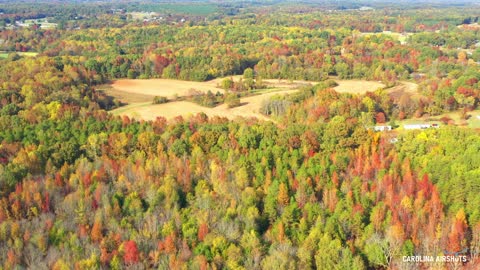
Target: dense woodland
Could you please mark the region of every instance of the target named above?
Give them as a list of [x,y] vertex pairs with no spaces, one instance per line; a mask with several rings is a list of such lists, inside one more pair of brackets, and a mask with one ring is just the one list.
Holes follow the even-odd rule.
[[[458,110],[469,111],[478,107],[480,92],[480,28],[460,28],[456,25],[479,21],[472,7],[435,7],[412,10],[406,5],[398,8],[364,11],[344,9],[327,12],[316,6],[277,6],[272,2],[267,5],[210,4],[215,8],[205,14],[183,14],[170,10],[169,20],[148,22],[129,17],[129,11],[163,11],[154,4],[139,7],[122,3],[121,12],[111,12],[111,4],[32,5],[24,3],[0,5],[0,48],[6,56],[0,59],[0,269],[400,269],[476,269],[480,261],[480,131],[451,125],[429,130],[399,132],[393,135],[373,132],[364,127],[406,118]],[[261,79],[280,79],[321,81],[292,95],[270,99],[261,110],[265,115],[273,116],[273,120],[209,118],[202,113],[186,119],[139,121],[107,113],[116,103],[96,88],[116,78],[165,78],[201,81],[244,73],[244,85],[229,84],[223,87],[234,94],[261,86]],[[382,90],[360,95],[336,93],[330,78],[378,80],[390,87],[407,80],[420,84],[419,97],[392,97]],[[441,256],[456,252],[467,257],[467,263],[403,263],[402,256]],[[8,26],[12,21],[51,16],[61,24],[54,29]],[[384,30],[406,34],[405,42]],[[20,52],[37,52],[35,57]]]

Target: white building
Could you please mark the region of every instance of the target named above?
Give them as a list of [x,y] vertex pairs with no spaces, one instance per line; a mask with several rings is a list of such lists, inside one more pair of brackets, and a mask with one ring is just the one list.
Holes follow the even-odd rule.
[[374,126],[374,130],[377,131],[390,131],[392,130],[392,126],[388,125],[377,125],[379,126]]
[[439,127],[438,124],[411,124],[409,125],[404,125],[404,129],[407,130],[424,129],[433,128],[437,128]]

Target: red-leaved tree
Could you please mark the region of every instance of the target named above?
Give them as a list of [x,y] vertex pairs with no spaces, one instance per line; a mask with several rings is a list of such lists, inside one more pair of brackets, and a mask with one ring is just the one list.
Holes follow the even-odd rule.
[[133,264],[138,262],[139,260],[139,252],[136,244],[135,241],[131,240],[124,242],[124,260],[125,264]]

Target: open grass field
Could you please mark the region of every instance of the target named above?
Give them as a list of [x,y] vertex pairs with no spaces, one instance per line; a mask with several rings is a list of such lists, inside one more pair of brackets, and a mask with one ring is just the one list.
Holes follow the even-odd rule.
[[265,79],[264,82],[268,87],[274,87],[290,89],[296,89],[300,87],[306,86],[313,85],[317,84],[319,82],[311,81],[297,80],[269,79]]
[[475,110],[467,113],[468,117],[466,120],[461,118],[461,111],[456,111],[442,114],[442,115],[431,117],[426,117],[406,119],[396,123],[399,124],[401,129],[404,125],[415,124],[422,124],[426,123],[431,124],[435,123],[441,125],[445,125],[440,119],[443,117],[448,117],[453,121],[449,124],[460,126],[471,128],[480,128],[480,110]]
[[221,105],[217,107],[218,109],[229,113],[236,117],[236,116],[249,117],[256,117],[260,119],[266,120],[268,118],[261,114],[259,111],[262,105],[263,101],[270,99],[272,96],[279,95],[293,94],[298,90],[282,90],[280,91],[276,91],[264,93],[259,95],[242,98],[241,101],[242,106],[237,107],[229,109],[226,104]]
[[[34,57],[38,55],[38,53],[36,52],[14,52],[21,56]],[[10,53],[12,53],[13,52],[0,51],[0,58],[7,58]]]
[[171,119],[179,115],[186,117],[202,112],[211,117],[217,116],[221,117],[225,117],[229,119],[234,119],[238,117],[243,117],[247,118],[254,117],[263,120],[269,120],[269,118],[259,113],[259,110],[263,101],[275,95],[282,95],[294,93],[297,90],[284,90],[280,91],[270,92],[254,96],[247,97],[241,99],[241,106],[233,108],[230,108],[225,104],[212,108],[204,107],[188,101],[177,101],[154,105],[151,102],[135,103],[113,110],[112,113],[118,115],[126,115],[132,118],[147,120],[153,120],[160,116]]
[[[205,93],[209,91],[213,93],[219,92],[224,93],[224,90],[219,86],[224,78],[218,78],[213,80],[204,82],[199,82],[165,79],[148,79],[144,80],[136,79],[123,79],[114,81],[107,93],[123,93],[133,97],[132,95],[154,96],[165,96],[170,98],[176,96],[187,96],[192,88]],[[339,85],[333,89],[342,93],[356,93],[361,94],[370,91],[374,91],[380,88],[384,88],[385,84],[375,81],[353,80],[336,80]],[[313,85],[319,82],[314,82],[298,80],[265,79],[264,82],[269,88],[282,89],[296,89],[303,86]],[[225,77],[237,81],[241,79],[241,75]],[[270,89],[260,91],[269,91]]]
[[[343,93],[362,94],[368,91],[374,91],[380,88],[384,88],[386,86],[383,83],[374,81],[356,80],[340,80],[332,77],[338,84],[334,89],[338,92]],[[295,80],[273,79],[264,79],[263,82],[270,88],[295,89],[305,86],[314,85],[320,82],[315,81]],[[206,83],[210,83],[213,85],[219,85],[224,78],[219,78]],[[236,75],[238,76],[232,76],[227,78],[231,78],[235,81],[238,81],[242,76]]]
[[155,96],[164,96],[170,98],[177,96],[186,96],[192,88],[205,93],[209,91],[213,93],[219,92],[224,93],[223,89],[216,87],[216,84],[209,82],[199,82],[164,79],[149,79],[145,80],[135,79],[123,79],[114,81],[110,90],[109,93],[118,92],[128,93],[130,95],[136,95],[151,96],[152,98]]
[[[212,108],[203,107],[197,104],[186,101],[174,101],[163,104],[154,105],[152,102],[154,96],[164,96],[170,98],[179,97],[188,95],[192,88],[204,92],[211,91],[215,93],[218,91],[223,93],[225,91],[218,87],[224,78],[220,78],[205,82],[197,82],[163,79],[135,80],[118,80],[109,85],[99,87],[99,89],[112,96],[129,105],[113,110],[112,114],[125,115],[136,119],[153,120],[158,116],[162,116],[168,119],[171,119],[178,115],[187,116],[196,114],[202,112],[206,114],[210,117],[217,116],[232,119],[239,117],[254,117],[264,120],[270,120],[259,112],[263,101],[275,95],[282,95],[295,93],[301,86],[317,84],[317,82],[270,79],[263,80],[269,88],[256,91],[257,95],[241,98],[241,106],[230,108],[225,104]],[[334,89],[338,92],[360,94],[386,87],[381,83],[372,81],[350,80],[337,80],[339,85]],[[234,81],[238,81],[243,76],[230,76]]]
[[335,90],[340,93],[345,93],[362,94],[367,92],[368,91],[372,92],[380,88],[384,88],[386,86],[382,83],[374,81],[354,80],[335,80],[338,84],[338,86],[334,87]]
[[42,29],[54,29],[59,25],[56,23],[50,23],[48,20],[48,18],[44,18],[42,19],[28,19],[24,21],[24,24],[30,26],[34,24],[38,24],[40,25]]
[[413,35],[413,33],[400,33],[388,31],[385,31],[377,33],[371,32],[364,32],[360,34],[363,36],[364,36],[383,35],[387,35],[392,37],[397,40],[403,44],[405,44],[407,41],[409,36]]
[[143,12],[146,10],[153,12],[157,12],[161,14],[171,14],[182,15],[182,14],[198,16],[204,16],[212,14],[218,11],[217,5],[210,3],[202,3],[202,1],[185,3],[180,3],[179,1],[175,3],[172,1],[156,1],[159,2],[165,2],[152,4],[153,3],[141,3],[137,5],[133,10],[135,12]]
[[129,12],[128,15],[131,15],[134,20],[150,18],[156,16],[160,16],[159,13],[147,12]]
[[147,95],[139,93],[132,93],[127,91],[123,91],[113,88],[112,85],[99,85],[101,86],[97,86],[97,91],[102,92],[103,92],[107,95],[113,97],[121,102],[125,104],[132,104],[137,103],[152,102],[153,98],[151,95]]
[[395,103],[398,103],[402,96],[406,94],[407,95],[412,99],[418,99],[422,97],[422,96],[418,91],[418,85],[414,83],[405,81],[401,81],[397,86],[392,87],[387,90],[390,95],[393,99]]
[[217,11],[217,7],[215,5],[206,3],[184,4],[177,4],[179,3],[173,4],[165,3],[160,6],[165,12],[169,12],[179,14],[201,15],[205,16],[213,13]]

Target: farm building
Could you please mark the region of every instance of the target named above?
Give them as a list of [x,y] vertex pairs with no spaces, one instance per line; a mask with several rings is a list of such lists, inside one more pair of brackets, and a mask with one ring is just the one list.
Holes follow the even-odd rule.
[[392,130],[392,126],[388,125],[377,125],[379,126],[374,126],[374,130],[377,131],[390,131]]
[[411,124],[409,125],[404,125],[404,129],[407,130],[424,129],[433,128],[437,128],[439,127],[438,124]]

